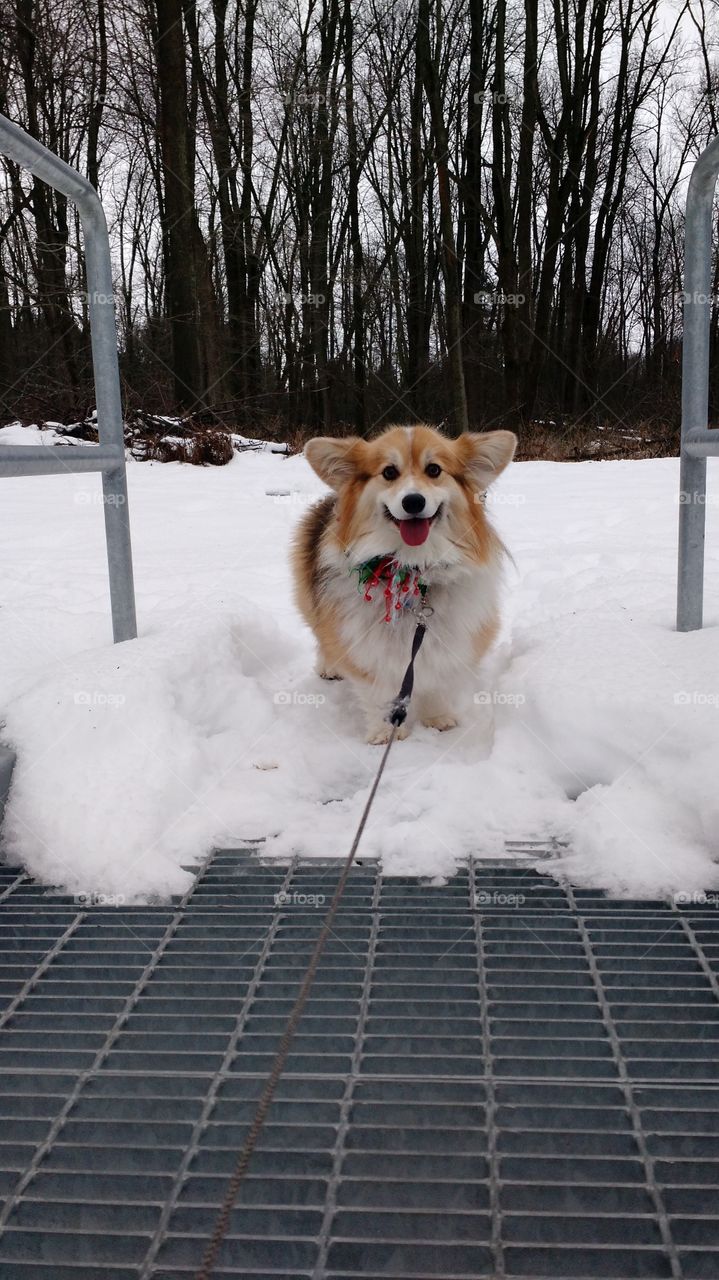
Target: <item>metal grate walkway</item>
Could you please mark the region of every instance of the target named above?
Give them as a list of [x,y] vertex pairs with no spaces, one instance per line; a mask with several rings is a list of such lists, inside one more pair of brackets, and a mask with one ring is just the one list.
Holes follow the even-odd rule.
[[[284,1078],[235,1212],[216,1275],[252,1280],[356,1277],[571,1280],[719,1276],[719,999],[719,908],[711,901],[686,905],[607,901],[599,893],[573,891],[524,866],[481,862],[467,867],[443,888],[381,877],[373,864],[355,868]],[[263,866],[249,851],[223,851],[204,868],[189,896],[173,906],[83,909],[4,868],[0,875],[0,1277],[4,1280],[178,1280],[196,1269],[339,870],[338,865]]]

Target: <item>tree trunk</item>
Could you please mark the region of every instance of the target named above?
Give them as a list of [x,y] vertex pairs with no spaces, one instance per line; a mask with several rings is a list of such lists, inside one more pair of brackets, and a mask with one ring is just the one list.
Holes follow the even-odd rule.
[[447,352],[454,420],[453,433],[458,435],[468,429],[468,422],[462,351],[462,332],[459,278],[448,169],[449,147],[442,102],[437,67],[431,51],[429,27],[429,0],[419,0],[417,28],[417,58],[420,75],[429,106],[435,147],[438,187],[447,334]]
[[166,307],[171,329],[174,390],[177,407],[188,411],[204,406],[205,390],[201,359],[198,320],[198,288],[196,264],[194,174],[191,159],[187,113],[188,87],[186,74],[182,0],[156,0],[158,21],[157,64],[160,98],[160,139],[164,184],[164,218],[166,241]]
[[486,286],[485,265],[488,234],[482,204],[482,125],[487,97],[487,45],[484,0],[469,0],[470,38],[467,119],[464,144],[465,164],[463,195],[465,233],[463,319],[463,352],[469,424],[475,426],[480,423],[483,413],[483,387],[482,362],[487,316],[481,295]]
[[[55,367],[59,382],[69,381],[74,399],[79,386],[76,351],[76,328],[70,307],[66,275],[68,233],[66,197],[33,176],[31,203],[36,232],[36,266],[39,301],[47,328],[49,343],[48,355],[50,368]],[[25,93],[28,131],[35,138],[44,143],[40,124],[39,104],[43,86],[35,55],[36,47],[34,0],[17,0],[17,46]],[[58,367],[57,355],[63,355],[64,366]]]
[[525,403],[527,352],[533,330],[533,295],[534,289],[532,243],[532,224],[534,148],[539,96],[537,80],[537,0],[525,0],[525,29],[522,114],[517,169],[517,228],[516,237],[517,245],[516,356],[518,367],[517,373],[518,409],[524,419],[530,419],[534,406]]
[[519,349],[516,299],[518,292],[518,268],[514,240],[514,218],[512,194],[512,165],[511,126],[505,64],[506,16],[506,0],[498,0],[496,10],[495,53],[495,67],[492,85],[492,180],[499,291],[498,312],[502,316],[501,327],[506,411],[515,412],[522,401],[519,383]]
[[426,184],[426,163],[422,143],[422,122],[423,100],[421,74],[417,63],[412,91],[411,115],[409,124],[410,146],[409,194],[406,208],[405,249],[407,276],[407,365],[408,397],[419,419],[423,417],[424,391],[423,380],[429,366],[429,338],[430,326],[426,303],[426,270],[424,236],[424,199]]
[[364,262],[359,217],[359,164],[354,97],[354,26],[352,12],[352,0],[345,0],[344,11],[344,38],[347,144],[348,148],[348,202],[352,281],[351,296],[351,314],[348,326],[353,346],[354,427],[357,433],[363,435],[366,429],[366,393],[364,289]]
[[94,71],[97,76],[97,84],[93,73],[92,92],[88,123],[87,154],[87,164],[88,178],[97,191],[99,188],[98,143],[107,89],[108,59],[105,0],[97,0],[97,25],[94,33],[96,45],[96,58]]

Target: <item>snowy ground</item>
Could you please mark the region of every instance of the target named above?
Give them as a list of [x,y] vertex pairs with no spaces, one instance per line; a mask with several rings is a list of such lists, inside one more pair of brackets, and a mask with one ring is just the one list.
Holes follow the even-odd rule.
[[[129,462],[129,479],[140,639],[115,648],[111,643],[99,477],[78,475],[0,480],[0,711],[19,758],[4,830],[9,853],[42,879],[87,895],[100,892],[124,898],[182,890],[188,882],[187,866],[213,847],[265,836],[268,854],[345,855],[380,755],[362,740],[362,724],[346,685],[322,683],[313,673],[313,642],[292,603],[286,549],[297,518],[322,488],[302,459],[245,453],[219,469]],[[719,827],[719,473],[710,460],[705,630],[684,636],[673,631],[678,465],[669,459],[623,463],[517,464],[499,482],[489,509],[517,564],[507,570],[506,629],[489,665],[469,690],[464,724],[446,735],[422,728],[394,747],[362,849],[382,856],[386,871],[448,876],[461,854],[498,855],[504,838],[555,835],[571,844],[562,869],[576,881],[623,894],[692,894],[719,886],[716,852]]]

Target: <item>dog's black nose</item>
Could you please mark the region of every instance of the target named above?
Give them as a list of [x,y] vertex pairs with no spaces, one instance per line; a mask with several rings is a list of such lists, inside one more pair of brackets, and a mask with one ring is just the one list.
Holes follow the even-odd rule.
[[409,493],[402,500],[402,505],[405,511],[411,515],[417,515],[422,512],[425,506],[425,500],[424,496],[418,493]]

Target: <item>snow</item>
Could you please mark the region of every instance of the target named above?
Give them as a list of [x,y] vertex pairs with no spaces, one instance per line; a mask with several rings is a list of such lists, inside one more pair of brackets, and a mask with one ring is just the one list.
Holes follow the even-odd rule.
[[76,444],[75,440],[64,435],[61,428],[62,424],[51,422],[40,425],[35,424],[25,425],[18,421],[0,428],[0,445],[38,445],[49,446],[58,445],[67,446]]
[[[286,549],[300,514],[324,490],[302,458],[248,451],[221,469],[129,461],[128,472],[140,638],[119,646],[111,645],[100,478],[86,475],[1,479],[0,706],[18,761],[4,828],[8,855],[49,885],[129,901],[181,891],[190,884],[188,869],[214,847],[263,838],[262,852],[276,857],[345,855],[381,756],[362,739],[362,722],[346,684],[321,682],[313,672],[313,640],[293,606]],[[491,493],[488,510],[515,558],[507,573],[505,627],[492,658],[469,690],[462,726],[443,735],[421,728],[394,747],[361,848],[362,856],[381,856],[387,873],[450,877],[462,855],[498,856],[506,838],[555,836],[568,844],[556,871],[621,896],[692,895],[719,886],[715,856],[719,809],[715,779],[719,742],[719,521],[714,463],[710,461],[705,630],[681,636],[674,629],[678,464],[662,461],[515,464]]]

